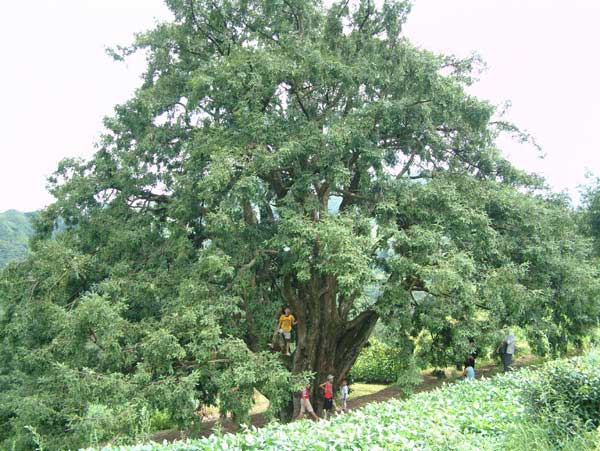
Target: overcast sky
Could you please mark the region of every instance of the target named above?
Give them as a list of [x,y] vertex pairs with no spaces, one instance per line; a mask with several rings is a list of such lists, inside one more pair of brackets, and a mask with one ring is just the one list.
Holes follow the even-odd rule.
[[[161,0],[32,0],[4,2],[0,7],[0,52],[3,62],[0,74],[0,212],[11,208],[27,211],[41,208],[53,200],[45,190],[46,178],[64,157],[91,157],[94,143],[102,130],[102,117],[110,114],[114,105],[127,99],[139,83],[145,61],[137,57],[124,64],[113,62],[104,52],[104,47],[130,43],[132,34],[170,16]],[[600,0],[417,0],[404,33],[420,46],[436,51],[464,56],[477,51],[489,66],[472,92],[497,104],[510,100],[513,105],[508,117],[537,138],[546,156],[541,160],[534,149],[512,143],[505,144],[506,154],[517,166],[543,174],[555,191],[567,190],[575,198],[578,184],[584,183],[586,169],[600,176],[600,154],[594,132],[600,120],[600,103],[598,46],[600,42]]]

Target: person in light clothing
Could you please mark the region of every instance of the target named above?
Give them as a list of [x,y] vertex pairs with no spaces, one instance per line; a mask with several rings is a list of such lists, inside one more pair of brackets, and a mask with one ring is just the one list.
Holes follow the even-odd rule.
[[475,359],[471,356],[469,356],[466,361],[465,364],[464,370],[462,376],[463,379],[468,380],[474,380],[475,378],[475,373],[474,369]]
[[512,330],[508,330],[506,335],[497,348],[496,351],[500,353],[502,360],[504,373],[510,371],[510,366],[512,363],[513,356],[515,352],[515,337]]
[[347,402],[349,394],[349,386],[348,388],[347,380],[343,379],[341,385],[341,407],[343,412],[347,412]]

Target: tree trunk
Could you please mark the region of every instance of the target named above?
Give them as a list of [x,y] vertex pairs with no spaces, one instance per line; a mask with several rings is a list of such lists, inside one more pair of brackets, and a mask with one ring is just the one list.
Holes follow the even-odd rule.
[[348,320],[349,305],[353,301],[338,294],[336,279],[330,276],[324,277],[313,276],[309,283],[294,286],[292,277],[285,278],[284,294],[298,322],[297,329],[297,346],[289,362],[289,367],[294,374],[307,370],[316,373],[311,389],[311,400],[318,415],[322,412],[323,402],[323,394],[318,386],[325,381],[329,374],[334,375],[334,391],[338,388],[341,381],[345,378],[372,332],[379,317],[375,311],[371,310],[364,311],[353,318]]

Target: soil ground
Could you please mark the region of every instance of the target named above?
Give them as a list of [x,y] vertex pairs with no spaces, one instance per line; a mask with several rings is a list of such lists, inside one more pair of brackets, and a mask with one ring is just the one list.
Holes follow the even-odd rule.
[[[219,417],[215,415],[211,415],[187,431],[169,430],[160,431],[153,434],[151,438],[154,442],[171,441],[181,439],[208,436],[212,434],[218,426]],[[348,401],[348,408],[351,410],[359,408],[369,403],[386,401],[390,399],[403,397],[399,387],[392,385],[373,385],[374,391],[366,395],[351,397]],[[446,378],[439,378],[431,374],[431,370],[422,373],[422,382],[414,389],[415,393],[429,391],[455,380],[450,369],[446,369],[445,374],[451,376]],[[502,371],[501,365],[497,363],[489,363],[476,366],[476,378],[489,377]],[[529,354],[518,358],[513,363],[513,367],[523,367],[536,363],[537,359]],[[263,426],[267,423],[267,419],[263,412],[251,414],[251,424],[258,428]],[[233,433],[239,429],[229,418],[221,420],[219,431]],[[360,384],[363,388],[369,384]],[[260,408],[266,411],[266,405]]]

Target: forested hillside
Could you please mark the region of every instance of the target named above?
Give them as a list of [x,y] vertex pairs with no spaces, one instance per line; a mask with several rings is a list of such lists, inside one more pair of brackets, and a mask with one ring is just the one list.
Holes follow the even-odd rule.
[[14,210],[10,210],[0,214],[0,268],[4,267],[9,261],[21,258],[27,254],[28,246],[28,241],[33,232],[31,221],[33,213],[24,213]]

